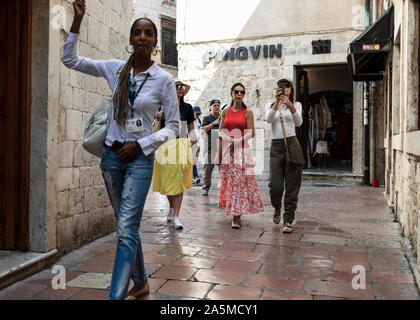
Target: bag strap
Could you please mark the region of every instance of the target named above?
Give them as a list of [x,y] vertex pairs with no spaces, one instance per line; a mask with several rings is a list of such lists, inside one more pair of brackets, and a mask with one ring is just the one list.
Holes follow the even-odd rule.
[[286,148],[288,148],[288,147],[285,131],[283,119],[281,111],[279,109],[279,113],[281,124],[283,134],[283,138],[285,143]]
[[114,105],[113,104],[115,91],[120,79],[120,75],[121,71],[122,70],[124,66],[122,66],[117,72],[117,77],[112,90],[111,101],[111,106],[108,111],[107,122],[107,126],[109,126],[111,119],[110,120],[111,116],[112,110],[114,107]]

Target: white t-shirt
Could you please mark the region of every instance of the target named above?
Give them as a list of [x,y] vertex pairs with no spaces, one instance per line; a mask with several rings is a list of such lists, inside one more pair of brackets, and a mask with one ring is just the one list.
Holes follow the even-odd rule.
[[280,112],[282,116],[285,129],[286,137],[291,137],[296,136],[295,127],[300,127],[302,123],[302,106],[300,102],[295,102],[294,105],[296,109],[296,113],[292,114],[289,108],[281,107],[278,111],[274,111],[271,107],[272,107],[273,103],[267,104],[266,109],[266,121],[271,124],[272,132],[272,139],[283,139],[283,135],[280,118]]
[[200,145],[200,140],[201,136],[200,127],[201,127],[200,123],[197,118],[194,122],[194,126],[197,142],[197,146],[199,149]]

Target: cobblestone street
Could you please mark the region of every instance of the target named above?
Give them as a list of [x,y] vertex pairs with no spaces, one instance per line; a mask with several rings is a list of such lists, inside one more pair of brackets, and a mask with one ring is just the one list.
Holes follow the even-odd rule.
[[[281,225],[274,225],[272,221],[272,210],[269,199],[267,182],[259,182],[261,194],[265,208],[264,214],[243,217],[242,229],[236,230],[231,229],[231,218],[217,208],[216,180],[208,197],[201,196],[201,187],[194,187],[185,194],[181,212],[181,220],[184,224],[184,230],[177,231],[167,226],[165,213],[160,210],[168,207],[165,198],[155,193],[149,193],[141,228],[144,257],[151,287],[151,294],[145,299],[235,299],[302,299],[306,300],[345,299],[419,299],[419,294],[407,260],[400,249],[401,233],[398,223],[393,223],[393,217],[388,212],[381,188],[372,188],[344,182],[337,183],[303,181],[293,234],[286,235],[281,232]],[[50,284],[54,275],[50,268],[43,271],[0,291],[0,299],[107,299],[116,245],[116,234],[111,234],[61,258],[54,264],[66,267],[66,290],[54,290]],[[366,288],[357,290],[352,288],[352,279],[358,275],[351,272],[355,265],[363,266],[366,271]]]

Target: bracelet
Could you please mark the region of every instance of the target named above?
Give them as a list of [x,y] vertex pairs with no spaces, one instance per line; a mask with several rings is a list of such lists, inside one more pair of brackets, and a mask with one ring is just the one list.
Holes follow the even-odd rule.
[[142,154],[142,149],[139,143],[137,142],[139,141],[134,142],[136,143],[136,147],[139,154]]

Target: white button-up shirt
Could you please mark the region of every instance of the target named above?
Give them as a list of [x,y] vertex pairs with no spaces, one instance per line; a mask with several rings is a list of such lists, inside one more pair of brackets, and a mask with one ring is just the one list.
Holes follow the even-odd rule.
[[[179,126],[180,120],[179,105],[173,77],[154,63],[147,70],[136,75],[134,78],[137,82],[136,91],[144,80],[147,74],[149,74],[148,78],[134,102],[133,108],[134,112],[134,119],[142,118],[144,131],[129,133],[114,120],[114,107],[111,114],[111,119],[105,143],[110,147],[115,140],[122,142],[138,141],[144,154],[148,155],[155,151],[157,148],[169,139],[176,138],[179,134]],[[103,77],[107,80],[112,92],[115,92],[118,73],[127,62],[119,60],[100,60],[96,61],[86,58],[78,56],[78,46],[79,34],[69,33],[64,44],[64,49],[62,61],[67,67],[96,77]],[[155,133],[152,133],[152,123],[155,116],[161,106],[165,116],[165,127]],[[127,118],[131,119],[131,110]],[[133,74],[133,69],[131,69],[131,79]]]
[[295,127],[300,127],[302,124],[302,106],[300,102],[295,102],[294,105],[296,109],[296,113],[292,114],[289,108],[281,108],[277,111],[272,110],[272,103],[266,104],[266,121],[271,124],[272,132],[272,139],[283,139],[283,133],[281,125],[280,114],[281,113],[285,129],[286,138],[288,137],[292,137],[296,135]]

